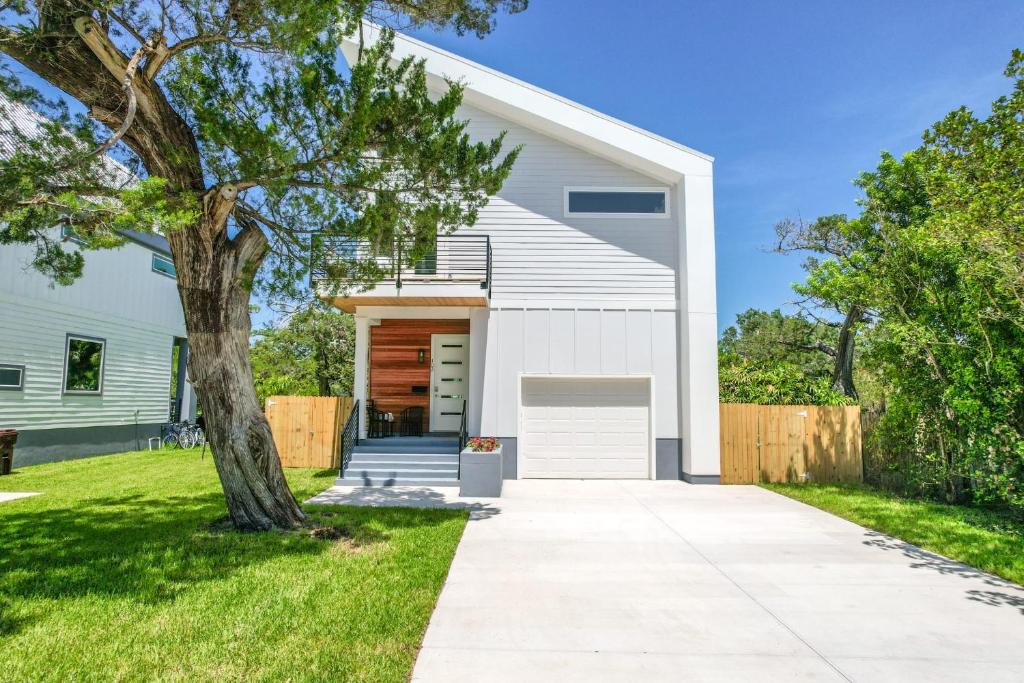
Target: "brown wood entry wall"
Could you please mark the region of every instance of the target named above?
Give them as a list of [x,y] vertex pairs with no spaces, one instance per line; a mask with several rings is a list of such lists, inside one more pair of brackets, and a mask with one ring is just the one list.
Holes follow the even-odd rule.
[[[379,410],[394,413],[397,418],[401,411],[410,406],[421,406],[424,411],[424,433],[429,429],[431,334],[470,334],[469,319],[443,320],[405,319],[383,319],[380,324],[370,327],[369,397]],[[426,387],[425,393],[414,393],[413,387]],[[423,363],[419,362],[419,351],[424,353]]]

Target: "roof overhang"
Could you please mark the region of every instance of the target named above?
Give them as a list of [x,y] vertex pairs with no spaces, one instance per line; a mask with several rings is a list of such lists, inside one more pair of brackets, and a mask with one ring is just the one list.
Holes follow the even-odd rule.
[[[584,150],[666,183],[675,184],[684,175],[711,175],[714,158],[519,80],[418,40],[396,33],[393,56],[396,61],[409,57],[424,60],[430,89],[442,92],[447,88],[446,81],[457,81],[465,86],[464,103]],[[352,65],[358,58],[358,36],[344,39],[341,48],[347,61]],[[380,27],[364,23],[363,35],[369,45],[380,36]]]

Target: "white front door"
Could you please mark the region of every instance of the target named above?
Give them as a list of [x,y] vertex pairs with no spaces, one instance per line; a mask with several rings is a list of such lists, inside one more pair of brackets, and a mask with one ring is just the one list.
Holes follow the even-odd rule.
[[457,432],[460,428],[463,405],[468,394],[469,372],[469,334],[432,334],[431,339],[431,373],[430,432]]

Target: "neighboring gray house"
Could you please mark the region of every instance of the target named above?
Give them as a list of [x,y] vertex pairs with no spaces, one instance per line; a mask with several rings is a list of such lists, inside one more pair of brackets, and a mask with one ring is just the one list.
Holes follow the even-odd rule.
[[[20,465],[143,448],[150,436],[159,436],[161,426],[174,418],[186,419],[194,413],[195,399],[185,376],[187,349],[183,317],[172,262],[165,238],[127,232],[128,242],[116,249],[87,252],[83,276],[69,287],[57,286],[30,266],[34,248],[27,245],[0,245],[0,427],[20,430],[14,464]],[[10,126],[31,127],[43,119],[19,104],[0,98],[0,161],[13,151]],[[72,249],[74,237],[66,237]]]

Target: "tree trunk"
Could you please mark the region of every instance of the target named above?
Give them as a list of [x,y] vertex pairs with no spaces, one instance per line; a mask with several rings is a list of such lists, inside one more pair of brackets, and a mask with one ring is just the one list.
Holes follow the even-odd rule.
[[[267,239],[257,226],[244,227],[234,239],[229,239],[227,224],[240,188],[223,186],[208,191],[193,131],[172,107],[162,90],[151,78],[139,75],[132,81],[139,104],[138,113],[121,140],[138,155],[150,176],[167,179],[172,196],[189,193],[203,200],[203,214],[197,224],[168,234],[177,274],[190,349],[189,373],[206,417],[206,430],[234,526],[246,530],[295,527],[305,519],[286,483],[271,432],[256,398],[249,356],[249,299],[254,276],[267,251]],[[63,90],[87,107],[91,116],[116,131],[122,123],[125,97],[122,85],[123,67],[129,61],[95,21],[75,22],[90,14],[88,6],[70,0],[58,0],[40,4],[40,31],[21,33],[0,26],[0,49],[51,84]],[[79,36],[87,34],[106,47],[96,52]]]
[[[303,522],[305,518],[286,482],[269,425],[259,405],[254,386],[249,353],[250,320],[249,307],[253,275],[266,253],[266,239],[257,227],[244,230],[231,241],[225,231],[205,225],[197,230],[183,230],[169,236],[178,270],[178,281],[190,348],[189,371],[205,416],[206,429],[232,522],[239,530],[266,530],[272,528],[294,528]],[[211,233],[215,236],[210,241],[202,237]]]
[[834,369],[832,379],[832,389],[854,399],[858,398],[853,376],[855,343],[855,334],[854,325],[862,320],[864,314],[863,309],[857,305],[853,305],[848,312],[841,328],[836,350]]

